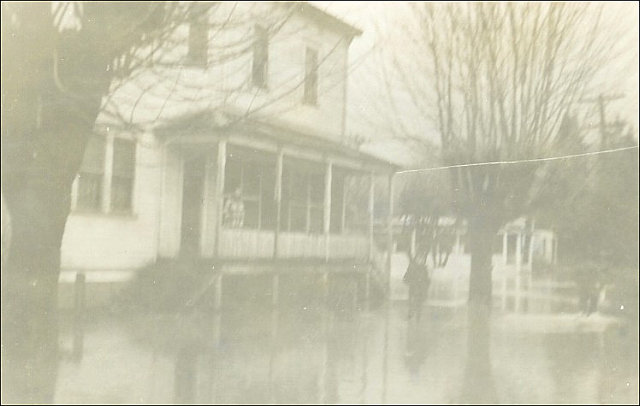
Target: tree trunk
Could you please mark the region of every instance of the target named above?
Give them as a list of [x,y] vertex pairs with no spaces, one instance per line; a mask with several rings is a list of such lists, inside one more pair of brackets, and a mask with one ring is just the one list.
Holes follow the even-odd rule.
[[482,306],[491,309],[492,295],[492,246],[497,230],[490,225],[480,221],[471,220],[469,226],[469,239],[471,254],[471,261],[469,293],[469,306],[472,307]]
[[472,220],[469,225],[469,240],[471,251],[471,262],[468,313],[467,359],[463,384],[461,402],[466,403],[496,403],[497,397],[491,367],[490,343],[492,290],[492,243],[497,230],[489,224]]
[[42,179],[31,179],[22,184],[10,179],[3,182],[3,191],[11,218],[12,233],[6,265],[3,269],[2,292],[2,347],[3,351],[2,402],[49,403],[53,401],[57,367],[57,293],[60,264],[60,248],[66,220],[69,210],[70,183],[50,182],[49,176]]

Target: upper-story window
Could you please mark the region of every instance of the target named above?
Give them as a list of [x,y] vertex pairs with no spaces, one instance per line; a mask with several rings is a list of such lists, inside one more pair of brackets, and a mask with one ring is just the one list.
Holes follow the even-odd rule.
[[266,28],[256,25],[254,29],[253,57],[252,66],[252,84],[257,87],[266,88],[267,86],[269,50],[269,42],[268,31]]
[[113,137],[91,136],[87,144],[82,164],[78,175],[72,204],[77,210],[97,212],[128,212],[132,211],[133,191],[135,174],[136,144],[131,140]]
[[315,105],[317,104],[318,90],[318,51],[315,49],[307,47],[305,54],[305,68],[304,87],[303,102],[306,104]]
[[195,3],[190,11],[189,24],[188,52],[187,57],[188,63],[195,66],[206,67],[208,62],[208,9],[206,4],[199,4]]

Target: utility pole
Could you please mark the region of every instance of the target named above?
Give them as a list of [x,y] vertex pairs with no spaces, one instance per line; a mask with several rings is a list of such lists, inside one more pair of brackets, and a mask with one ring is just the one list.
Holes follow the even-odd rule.
[[581,99],[580,102],[585,103],[596,103],[598,104],[600,120],[599,127],[601,136],[600,141],[601,149],[605,149],[609,147],[609,141],[607,133],[606,110],[606,103],[615,100],[623,98],[625,94],[619,94],[605,95],[601,93],[597,98],[587,99]]

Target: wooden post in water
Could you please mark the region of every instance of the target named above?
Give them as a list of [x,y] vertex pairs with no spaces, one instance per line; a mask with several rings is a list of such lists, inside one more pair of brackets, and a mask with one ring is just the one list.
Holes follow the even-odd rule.
[[522,234],[519,229],[517,236],[516,245],[516,272],[515,303],[515,310],[516,314],[520,310],[521,288],[521,282],[522,260]]
[[86,302],[86,277],[84,273],[77,273],[74,288],[74,325],[73,348],[73,358],[81,361],[83,353],[84,331],[84,318]]
[[270,338],[268,378],[268,399],[270,404],[276,403],[275,393],[274,389],[275,373],[276,360],[278,344],[278,333],[279,313],[278,309],[274,307],[272,310],[271,315],[270,331],[271,335]]

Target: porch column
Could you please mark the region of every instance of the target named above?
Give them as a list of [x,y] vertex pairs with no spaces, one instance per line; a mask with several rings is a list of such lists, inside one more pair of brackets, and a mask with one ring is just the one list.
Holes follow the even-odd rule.
[[347,182],[347,178],[346,174],[343,178],[342,188],[341,215],[341,224],[340,231],[343,235],[345,233],[346,217],[346,198]]
[[533,261],[532,263],[533,257],[533,253],[534,249],[533,249],[535,238],[534,240],[534,235],[533,231],[532,231],[529,237],[529,242],[528,261],[528,265],[530,270],[533,270]]
[[508,263],[508,234],[506,230],[504,230],[503,235],[503,246],[502,250],[503,258],[503,264],[506,266]]
[[535,220],[531,219],[531,224],[529,238],[529,249],[527,254],[528,256],[527,262],[530,270],[533,270],[532,261],[533,257],[534,235],[535,224]]
[[387,279],[387,290],[390,295],[391,273],[391,267],[393,251],[393,215],[394,207],[393,201],[394,191],[393,193],[394,185],[393,183],[394,175],[393,173],[388,176],[388,196],[389,202],[388,206],[387,229],[387,261],[386,265]]
[[369,222],[368,226],[369,248],[369,261],[373,261],[374,257],[374,187],[375,189],[374,180],[374,175],[373,170],[369,176],[369,195],[368,202]]
[[516,243],[516,271],[520,273],[522,266],[522,232],[518,231]]
[[281,225],[281,212],[282,190],[282,183],[283,163],[284,153],[282,149],[280,148],[278,153],[276,165],[276,171],[275,188],[274,195],[276,202],[276,221],[274,239],[274,248],[273,257],[276,258],[278,257],[279,242],[279,238]]
[[516,272],[515,276],[516,280],[515,295],[515,312],[518,313],[520,309],[521,289],[521,280],[522,258],[522,232],[520,229],[517,234],[516,247]]
[[328,261],[330,256],[330,225],[331,203],[331,196],[332,174],[332,163],[330,159],[326,164],[325,177],[324,205],[324,214],[323,219],[325,247],[325,261]]
[[114,145],[114,137],[112,134],[108,134],[104,140],[105,144],[104,176],[102,184],[101,209],[102,213],[109,213],[111,210],[111,187],[113,171]]
[[217,164],[216,181],[216,189],[215,194],[217,205],[216,230],[216,237],[215,256],[219,257],[221,253],[221,244],[222,238],[221,234],[222,228],[224,205],[224,188],[226,164],[226,152],[227,140],[220,140],[218,143]]
[[553,249],[552,252],[552,263],[554,264],[558,263],[557,262],[558,253],[557,255],[558,246],[558,239],[554,232],[554,234],[552,238]]

